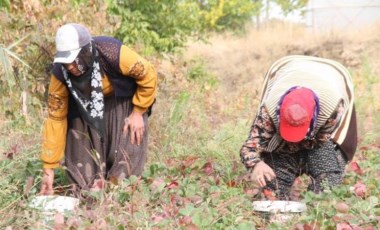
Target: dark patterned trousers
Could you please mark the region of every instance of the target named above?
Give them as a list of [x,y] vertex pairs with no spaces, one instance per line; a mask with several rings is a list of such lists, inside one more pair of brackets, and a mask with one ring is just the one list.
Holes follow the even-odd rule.
[[269,182],[267,180],[267,189],[274,191],[280,200],[288,200],[290,196],[290,190],[296,178],[303,174],[310,176],[311,180],[308,186],[308,190],[318,193],[322,191],[326,186],[330,187],[341,184],[344,176],[344,172],[347,161],[343,153],[339,148],[335,148],[335,145],[331,140],[318,148],[310,150],[303,150],[296,153],[284,153],[280,152],[266,153],[262,153],[262,158],[266,164],[268,164],[274,171],[276,175],[276,179]]
[[103,141],[95,130],[88,126],[84,120],[80,117],[70,120],[68,124],[68,132],[65,153],[65,164],[69,182],[78,186],[82,189],[89,190],[97,179],[118,180],[134,175],[140,176],[143,171],[147,158],[148,136],[148,117],[146,113],[143,116],[145,128],[144,136],[141,145],[131,144],[129,135],[123,135],[124,119],[130,115],[133,109],[132,99],[110,96],[105,98],[105,106],[104,117],[106,126],[105,135]]

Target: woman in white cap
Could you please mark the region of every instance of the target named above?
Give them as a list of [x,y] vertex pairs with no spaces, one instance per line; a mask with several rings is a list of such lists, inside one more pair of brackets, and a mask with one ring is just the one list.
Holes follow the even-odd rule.
[[323,191],[324,186],[335,186],[342,182],[346,163],[353,158],[357,145],[357,127],[354,103],[353,84],[348,70],[340,64],[332,60],[307,56],[287,56],[276,61],[270,68],[266,75],[259,110],[251,128],[250,134],[240,150],[240,157],[245,166],[251,173],[252,179],[261,187],[269,189],[277,194],[277,198],[286,200],[290,198],[290,189],[297,177],[304,173],[312,177],[308,189],[317,192]]
[[76,185],[81,189],[95,189],[101,187],[103,180],[119,180],[132,175],[140,175],[147,159],[147,121],[155,98],[157,86],[157,76],[153,67],[150,63],[116,39],[104,36],[92,37],[88,29],[82,25],[73,23],[68,23],[59,28],[56,34],[56,45],[57,53],[55,57],[48,93],[48,116],[44,124],[42,152],[40,156],[43,163],[43,169],[44,173],[41,186],[41,194],[53,194],[54,169],[60,166],[62,158],[70,182]]

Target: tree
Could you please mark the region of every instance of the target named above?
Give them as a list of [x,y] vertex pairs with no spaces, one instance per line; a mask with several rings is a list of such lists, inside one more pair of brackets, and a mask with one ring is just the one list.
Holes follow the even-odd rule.
[[308,0],[270,0],[272,1],[276,4],[279,5],[284,13],[285,16],[294,11],[299,10],[303,8],[307,5]]
[[122,40],[123,42],[131,44],[144,45],[146,49],[155,50],[161,52],[171,52],[185,44],[189,38],[194,38],[201,39],[206,37],[209,32],[216,31],[234,30],[235,31],[243,29],[245,24],[251,21],[252,16],[258,13],[261,5],[261,1],[241,0],[213,0],[205,1],[183,0],[128,0],[122,1],[108,0],[110,16],[116,16],[116,20],[110,20],[116,23],[120,20],[115,36]]
[[204,28],[216,31],[224,31],[229,30],[236,31],[240,31],[244,30],[246,24],[252,22],[252,17],[258,15],[262,6],[262,1],[242,0],[211,0],[209,1],[200,1],[200,7],[202,16],[201,20],[205,23]]
[[[125,43],[133,45],[143,45],[146,50],[150,51],[154,50],[162,52],[169,52],[174,51],[177,47],[181,47],[187,41],[188,37],[196,37],[200,35],[201,27],[199,23],[199,9],[197,4],[193,1],[185,1],[163,0],[156,1],[146,0],[130,0],[120,1],[110,0],[108,10],[111,16],[111,21],[117,22],[120,21],[115,36]],[[112,20],[112,16],[116,16],[117,20]]]

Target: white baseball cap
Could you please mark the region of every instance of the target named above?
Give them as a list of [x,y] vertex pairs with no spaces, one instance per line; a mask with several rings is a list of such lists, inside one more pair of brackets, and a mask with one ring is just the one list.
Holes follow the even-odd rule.
[[69,23],[64,25],[58,29],[55,39],[57,52],[54,59],[54,63],[72,63],[78,55],[82,47],[90,43],[91,41],[91,35],[89,31],[85,26],[78,24],[73,23]]

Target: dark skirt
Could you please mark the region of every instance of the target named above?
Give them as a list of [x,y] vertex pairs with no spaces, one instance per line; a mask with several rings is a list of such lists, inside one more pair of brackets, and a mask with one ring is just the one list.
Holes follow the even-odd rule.
[[338,148],[336,148],[334,143],[330,140],[317,148],[309,150],[302,150],[296,153],[285,153],[281,152],[267,153],[263,153],[262,155],[264,162],[270,166],[274,171],[276,175],[276,178],[270,182],[267,181],[267,189],[274,191],[280,200],[289,200],[291,197],[290,190],[291,192],[291,187],[297,177],[303,174],[308,175],[311,179],[307,190],[318,193],[324,190],[342,183],[344,176],[345,168],[347,161],[343,152]]
[[94,180],[100,179],[113,180],[118,180],[123,179],[132,175],[141,175],[147,159],[148,127],[148,117],[146,113],[143,116],[145,127],[142,143],[139,145],[130,143],[130,135],[123,135],[124,119],[131,114],[133,107],[131,98],[117,98],[112,96],[105,98],[105,102],[104,118],[106,126],[104,138],[102,139],[97,131],[88,126],[84,120],[80,117],[72,119],[68,122],[68,128],[65,153],[65,164],[68,176],[70,182],[79,186],[79,188],[88,190],[93,186]]

